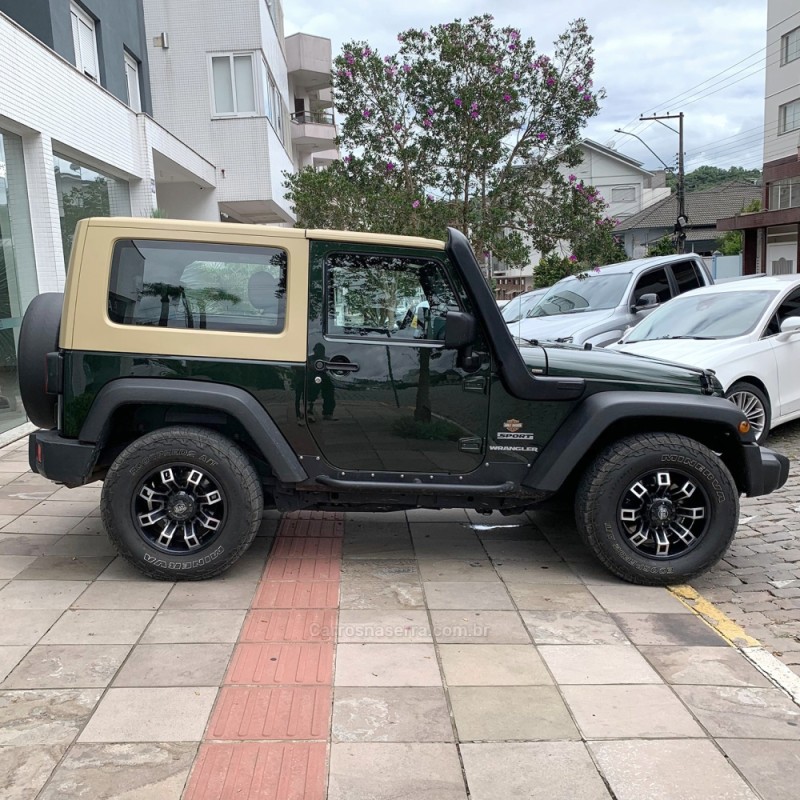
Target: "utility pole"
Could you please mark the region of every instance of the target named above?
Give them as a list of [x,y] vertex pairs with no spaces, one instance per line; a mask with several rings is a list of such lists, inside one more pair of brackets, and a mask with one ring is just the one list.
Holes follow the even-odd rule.
[[[655,115],[644,117],[640,117],[640,121],[654,120],[659,122],[674,132],[678,133],[679,139],[677,182],[677,201],[678,209],[674,231],[676,236],[677,251],[681,254],[685,252],[685,244],[686,234],[684,229],[689,220],[685,207],[685,181],[684,158],[684,135],[683,130],[684,112],[677,114]],[[678,131],[660,121],[678,119]]]

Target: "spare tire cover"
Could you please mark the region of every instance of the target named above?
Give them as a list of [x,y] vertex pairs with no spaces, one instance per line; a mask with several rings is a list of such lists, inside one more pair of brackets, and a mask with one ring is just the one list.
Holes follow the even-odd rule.
[[52,429],[56,424],[55,416],[57,396],[46,394],[46,381],[47,377],[46,354],[58,350],[58,341],[63,301],[63,293],[43,293],[33,299],[24,315],[19,336],[18,357],[18,375],[21,398],[27,415],[31,422],[41,428]]

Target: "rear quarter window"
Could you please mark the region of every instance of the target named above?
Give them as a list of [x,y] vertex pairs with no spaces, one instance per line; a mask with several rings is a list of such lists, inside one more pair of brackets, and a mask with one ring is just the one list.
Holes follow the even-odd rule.
[[201,330],[279,333],[285,328],[287,281],[287,253],[280,248],[237,245],[131,239],[118,241],[114,249],[108,299],[108,316],[112,322],[125,325]]
[[679,294],[698,288],[706,284],[702,281],[694,264],[687,262],[673,265],[672,269],[678,288]]

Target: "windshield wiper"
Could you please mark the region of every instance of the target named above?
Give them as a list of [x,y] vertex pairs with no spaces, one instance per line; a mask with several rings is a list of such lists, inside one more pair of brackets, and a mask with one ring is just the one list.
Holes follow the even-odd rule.
[[[702,340],[712,340],[718,337],[707,336],[687,335],[664,335],[666,336],[656,337],[658,340],[671,339],[679,339]],[[642,339],[637,341],[643,341]]]

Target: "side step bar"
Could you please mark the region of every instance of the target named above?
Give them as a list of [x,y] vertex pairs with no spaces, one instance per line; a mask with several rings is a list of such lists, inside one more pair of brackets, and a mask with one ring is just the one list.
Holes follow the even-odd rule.
[[511,493],[515,488],[515,484],[511,481],[494,485],[426,484],[419,482],[404,483],[400,482],[345,480],[334,478],[324,475],[315,477],[316,482],[334,489],[346,491],[367,489],[371,491],[410,494],[447,494],[470,495],[499,495]]

